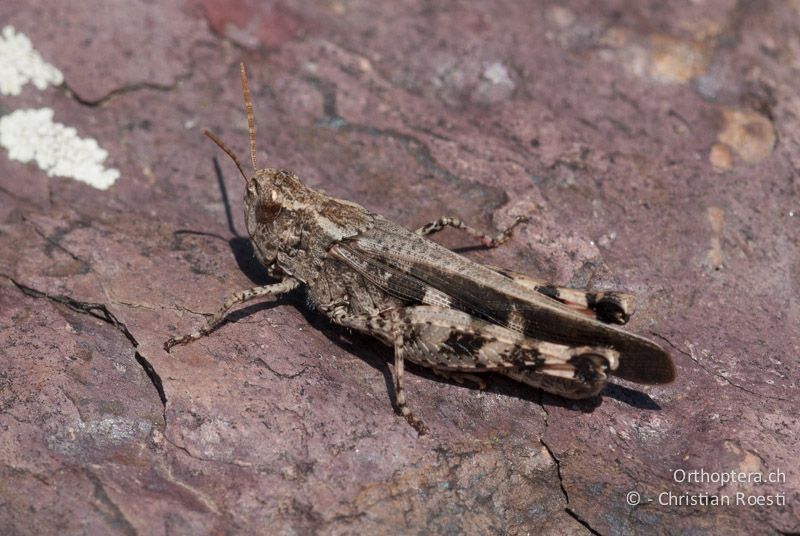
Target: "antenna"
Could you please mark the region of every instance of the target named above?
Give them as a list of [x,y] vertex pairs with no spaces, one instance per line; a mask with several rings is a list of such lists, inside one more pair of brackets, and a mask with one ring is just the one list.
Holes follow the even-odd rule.
[[249,87],[246,69],[244,62],[240,62],[240,72],[244,101],[247,115],[250,147],[250,153],[253,170],[257,171],[256,157],[255,134],[255,127],[253,109]]
[[229,148],[216,136],[213,133],[206,129],[203,133],[208,137],[224,151],[234,162],[243,178],[244,178],[246,183],[248,182],[248,178],[244,172],[242,167],[235,153]]

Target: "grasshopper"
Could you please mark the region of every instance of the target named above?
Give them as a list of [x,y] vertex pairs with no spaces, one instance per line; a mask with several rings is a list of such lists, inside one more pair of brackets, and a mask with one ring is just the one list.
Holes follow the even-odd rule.
[[305,186],[293,172],[272,168],[259,169],[256,162],[255,124],[245,65],[241,63],[240,72],[248,124],[252,175],[246,175],[235,153],[211,132],[204,132],[233,160],[246,184],[244,199],[246,225],[258,260],[279,282],[233,293],[206,324],[188,335],[170,338],[165,344],[165,349],[199,339],[220,324],[231,307],[255,298],[280,295],[304,286],[311,304],[336,324],[376,337],[394,349],[394,384],[397,409],[421,435],[427,429],[407,405],[404,392],[404,364],[406,359],[462,384],[466,379],[484,389],[483,373],[495,373],[563,397],[575,399],[597,395],[605,385],[610,374],[641,384],[661,384],[673,381],[676,372],[669,355],[658,344],[614,326],[626,323],[634,309],[634,297],[624,292],[596,292],[555,286],[514,272],[478,264],[424,237],[450,226],[480,239],[486,247],[496,247],[509,239],[515,226],[527,220],[521,217],[495,237],[487,236],[455,218],[442,218],[413,232],[350,201],[337,199]]

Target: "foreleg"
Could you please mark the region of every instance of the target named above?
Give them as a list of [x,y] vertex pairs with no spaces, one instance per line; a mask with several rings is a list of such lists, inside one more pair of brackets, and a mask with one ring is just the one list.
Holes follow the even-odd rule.
[[227,312],[235,305],[249,301],[256,298],[267,296],[278,296],[286,293],[298,287],[300,282],[290,278],[287,278],[278,283],[239,291],[230,296],[206,324],[189,334],[177,337],[172,337],[164,343],[164,349],[169,352],[173,346],[181,344],[186,344],[207,335],[217,327],[223,320]]

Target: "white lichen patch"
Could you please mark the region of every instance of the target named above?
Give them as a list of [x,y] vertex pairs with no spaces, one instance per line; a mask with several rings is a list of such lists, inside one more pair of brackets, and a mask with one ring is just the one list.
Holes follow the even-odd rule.
[[55,452],[70,455],[79,455],[91,446],[104,448],[127,444],[138,439],[143,439],[148,437],[153,429],[152,423],[142,419],[131,419],[121,416],[110,415],[103,418],[77,422],[75,425],[57,429],[47,437],[47,444],[49,449]]
[[497,85],[504,85],[513,87],[514,83],[509,74],[505,66],[499,62],[494,62],[486,67],[483,73],[483,77],[490,82]]
[[510,98],[515,88],[515,84],[506,66],[501,63],[496,61],[484,66],[479,82],[472,96],[474,101],[486,104],[493,104]]
[[0,95],[19,95],[22,89],[27,83],[31,83],[40,90],[44,90],[48,85],[60,85],[63,81],[63,74],[55,67],[47,63],[33,47],[29,38],[21,33],[17,33],[13,27],[5,25],[0,36]]
[[120,177],[120,172],[112,168],[106,168],[102,165],[108,154],[93,138],[79,138],[76,129],[53,121],[53,110],[49,108],[17,110],[0,118],[0,143],[8,152],[9,159],[25,163],[33,161],[50,176],[57,176],[73,178],[102,190],[109,188]]

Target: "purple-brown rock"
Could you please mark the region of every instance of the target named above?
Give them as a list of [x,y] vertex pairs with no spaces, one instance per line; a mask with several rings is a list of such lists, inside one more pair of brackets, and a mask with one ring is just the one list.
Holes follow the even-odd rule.
[[[0,94],[0,534],[600,533],[790,533],[800,531],[800,468],[798,464],[800,343],[800,113],[800,5],[796,2],[485,2],[257,2],[253,0],[65,3],[12,0],[0,6],[0,24],[28,37],[41,58],[64,74],[62,83]],[[248,244],[241,215],[242,182],[231,162],[200,134],[208,126],[246,159],[247,131],[237,76],[240,60],[248,62],[255,106],[260,163],[293,169],[308,185],[361,204],[411,228],[448,214],[487,230],[502,228],[521,213],[533,219],[499,250],[465,252],[471,258],[572,286],[625,289],[638,295],[639,309],[629,328],[669,348],[679,377],[668,386],[644,387],[617,381],[597,399],[574,403],[494,378],[486,392],[450,383],[415,367],[407,375],[407,399],[432,432],[421,438],[393,411],[389,347],[336,327],[306,307],[301,293],[242,307],[209,337],[166,354],[162,342],[197,326],[233,292],[268,281]],[[43,110],[108,153],[101,166],[120,175],[107,190],[54,173],[42,155],[74,160],[63,131],[42,154],[39,162],[22,162],[18,152],[45,139],[3,138],[3,120],[22,110]],[[767,483],[717,481],[730,473],[778,479]],[[466,238],[448,230],[440,241],[451,247],[472,246]],[[0,45],[0,68],[36,62],[12,57]]]

